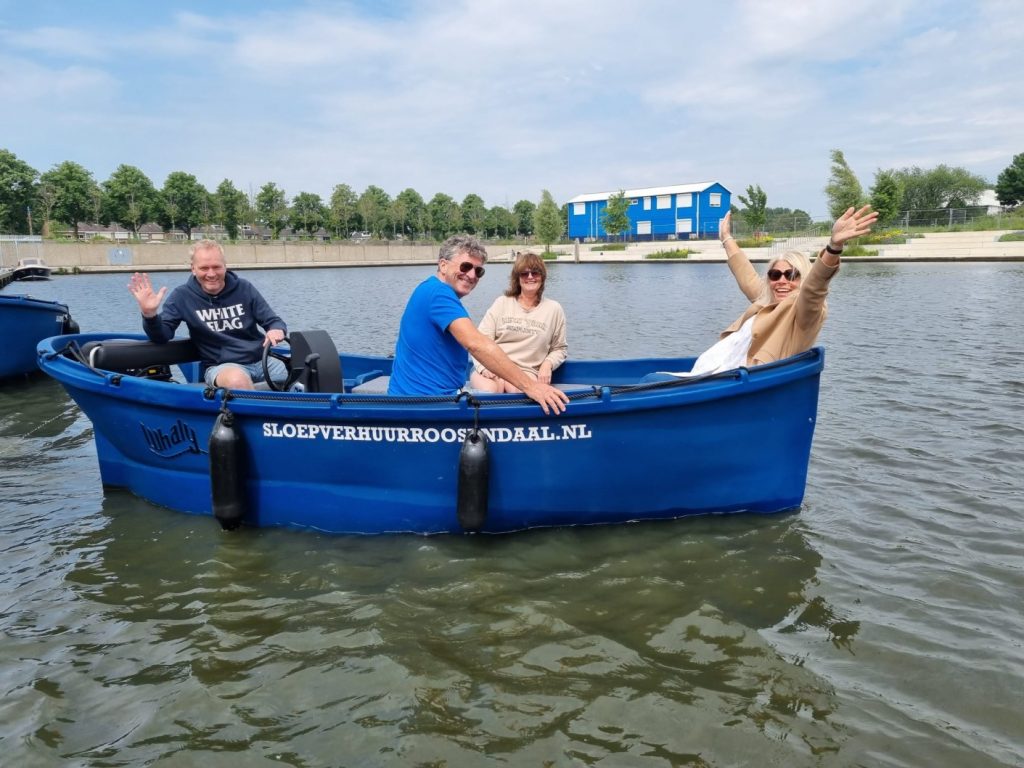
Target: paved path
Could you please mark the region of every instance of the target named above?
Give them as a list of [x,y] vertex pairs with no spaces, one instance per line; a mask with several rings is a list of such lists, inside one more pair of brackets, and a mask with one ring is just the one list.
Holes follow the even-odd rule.
[[[1024,241],[999,242],[999,237],[1013,230],[935,233],[909,239],[905,245],[881,245],[868,247],[878,250],[878,256],[848,257],[860,261],[904,261],[917,260],[940,261],[975,260],[986,261],[1024,261]],[[685,261],[692,262],[726,262],[724,250],[717,240],[696,240],[690,241],[643,243],[630,243],[624,251],[607,251],[594,244],[579,244],[577,259],[581,262],[629,262],[643,260],[646,255],[654,252],[686,248],[692,251]],[[792,249],[817,253],[826,244],[827,236],[796,238],[775,243],[769,248],[755,248],[745,249],[752,261],[766,261]],[[577,247],[570,244],[552,247],[559,255],[559,261],[576,261]],[[502,260],[511,256],[511,252],[490,248],[493,259]]]

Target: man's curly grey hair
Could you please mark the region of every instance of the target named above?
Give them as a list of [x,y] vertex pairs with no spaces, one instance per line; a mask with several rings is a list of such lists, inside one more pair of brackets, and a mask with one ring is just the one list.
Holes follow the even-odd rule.
[[439,259],[449,261],[460,254],[480,259],[484,263],[487,259],[487,252],[482,243],[476,238],[470,235],[463,234],[452,236],[445,240],[440,248]]

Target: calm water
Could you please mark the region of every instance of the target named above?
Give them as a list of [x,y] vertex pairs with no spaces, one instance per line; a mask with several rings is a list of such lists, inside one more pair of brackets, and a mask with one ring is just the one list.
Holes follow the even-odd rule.
[[[806,499],[799,513],[531,532],[497,537],[335,537],[275,530],[222,533],[213,520],[174,513],[100,486],[90,425],[56,383],[42,378],[0,387],[0,763],[15,766],[629,766],[1008,766],[1024,764],[1024,423],[1023,264],[847,264],[836,280],[822,341],[828,351]],[[554,266],[548,291],[567,308],[571,355],[593,357],[698,353],[744,306],[724,264]],[[388,354],[407,294],[430,268],[246,272],[294,329],[325,328],[343,349]],[[137,330],[138,318],[123,275],[67,277],[5,289],[66,301],[84,330]],[[508,266],[494,265],[467,305],[478,320],[507,278]],[[160,275],[157,284],[177,284],[183,275]]]

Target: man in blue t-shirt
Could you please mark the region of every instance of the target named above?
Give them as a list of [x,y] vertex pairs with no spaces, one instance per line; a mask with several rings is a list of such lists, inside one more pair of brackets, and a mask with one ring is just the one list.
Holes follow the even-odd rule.
[[469,354],[541,405],[545,413],[564,411],[568,398],[563,392],[526,375],[493,341],[479,332],[460,301],[472,291],[485,273],[486,250],[476,238],[466,235],[449,237],[441,246],[436,273],[420,284],[412,293],[402,316],[388,393],[394,395],[416,396],[453,395],[465,386]]
[[[129,283],[129,289],[137,301],[143,316],[143,329],[152,342],[161,343],[171,340],[180,324],[184,322],[205,366],[205,381],[211,386],[232,389],[254,389],[253,381],[263,381],[262,352],[265,345],[281,343],[286,334],[286,325],[251,283],[227,270],[223,249],[215,240],[200,240],[190,248],[192,277],[171,292],[161,310],[160,305],[168,290],[166,286],[155,292],[146,273],[134,273]],[[282,361],[269,357],[267,361],[272,379],[276,382],[287,379],[287,369]]]

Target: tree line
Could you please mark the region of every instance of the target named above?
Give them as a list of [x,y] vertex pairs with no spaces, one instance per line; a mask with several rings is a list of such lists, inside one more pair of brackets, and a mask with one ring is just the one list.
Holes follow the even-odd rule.
[[408,187],[393,198],[381,188],[372,184],[358,195],[348,184],[337,184],[326,202],[316,193],[300,192],[289,199],[287,192],[269,181],[250,197],[226,178],[211,193],[193,175],[183,171],[171,172],[160,189],[136,166],[121,164],[104,182],[97,182],[90,171],[74,161],[64,161],[41,174],[8,150],[0,148],[0,232],[47,235],[52,222],[71,228],[77,240],[79,223],[117,224],[138,237],[141,226],[156,222],[166,231],[178,229],[190,239],[194,228],[215,224],[222,226],[230,239],[237,239],[245,224],[267,227],[275,240],[285,228],[310,238],[326,232],[327,237],[344,238],[363,231],[379,239],[443,239],[456,232],[465,232],[485,238],[526,238],[535,236],[548,246],[563,236],[566,206],[560,209],[549,192],[543,189],[539,203],[521,199],[510,209],[500,206],[487,207],[480,195],[468,194],[460,202],[440,192],[427,201],[415,190]]
[[[992,187],[988,180],[963,168],[941,165],[927,170],[916,166],[876,171],[873,184],[867,192],[849,166],[842,151],[834,148],[831,152],[830,176],[825,191],[832,219],[838,218],[847,208],[869,204],[880,214],[879,223],[892,225],[904,221],[911,224],[914,212],[963,211],[976,205],[983,191]],[[736,195],[743,208],[733,207],[734,216],[753,231],[807,230],[812,226],[811,216],[799,209],[771,208],[767,207],[767,195],[758,184],[747,186],[746,195]],[[1024,154],[1018,154],[1000,174],[994,188],[999,204],[1010,207],[1024,203]]]

